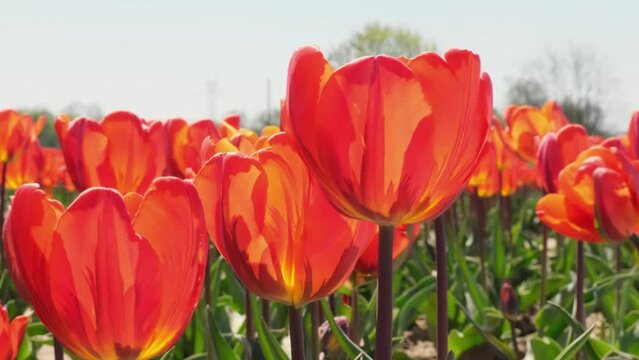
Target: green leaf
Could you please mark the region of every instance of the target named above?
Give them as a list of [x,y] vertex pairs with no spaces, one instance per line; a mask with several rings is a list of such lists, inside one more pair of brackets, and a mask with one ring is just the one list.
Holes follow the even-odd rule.
[[544,306],[543,308],[538,311],[535,317],[534,322],[537,329],[539,329],[542,334],[546,336],[554,339],[558,338],[562,331],[568,326],[568,322],[565,317],[561,316],[556,308],[548,306]]
[[[520,289],[518,292],[519,298],[519,310],[523,313],[539,302],[540,290],[540,279],[536,279],[529,282],[527,288]],[[561,290],[571,283],[570,277],[562,274],[554,274],[547,277],[546,284],[546,299],[551,298]]]
[[289,358],[273,335],[271,331],[268,330],[268,326],[264,321],[262,316],[259,316],[260,312],[258,308],[256,297],[252,294],[250,296],[250,304],[255,315],[254,319],[258,336],[257,338],[266,360],[280,360],[289,359]]
[[584,332],[571,343],[559,354],[553,359],[558,360],[569,360],[573,359],[576,354],[588,341],[590,334],[594,328],[594,325],[588,329]]
[[183,360],[194,360],[203,359],[207,358],[207,354],[205,353],[200,353],[189,356]]
[[458,306],[466,316],[469,321],[487,342],[490,346],[496,353],[498,357],[504,360],[516,360],[516,355],[513,350],[510,346],[503,342],[492,334],[483,330],[481,326],[472,318],[468,312],[461,303],[457,302]]
[[[580,333],[581,334],[585,332],[583,325],[573,318],[564,308],[559,305],[552,302],[548,302],[545,307],[551,307],[557,310],[562,317],[568,321],[568,323],[576,333]],[[590,360],[595,360],[601,358],[597,354],[592,346],[589,341],[586,341],[584,348],[585,352],[587,353]],[[586,340],[588,339],[586,336]]]
[[397,334],[402,334],[415,319],[418,313],[418,307],[428,299],[428,294],[432,294],[435,290],[436,285],[435,282],[427,283],[429,284],[418,291],[400,306],[396,321],[395,329]]
[[547,337],[540,337],[536,335],[531,335],[530,342],[531,350],[533,354],[535,359],[553,359],[562,352],[562,348],[556,341],[551,338]]
[[471,272],[463,252],[460,245],[460,241],[452,241],[452,247],[453,247],[457,265],[462,275],[464,282],[468,289],[471,298],[476,309],[482,309],[488,306],[488,297],[476,280],[480,277]]
[[17,360],[23,360],[31,358],[32,355],[33,357],[32,351],[33,353],[32,345],[28,337],[24,336],[20,345],[18,353],[16,357]]
[[501,217],[501,212],[497,211],[493,219],[492,230],[493,237],[494,241],[494,271],[498,284],[502,283],[506,275],[506,252],[504,236],[503,232],[504,232],[500,217]]
[[208,319],[207,323],[208,321],[206,332],[207,336],[211,340],[213,347],[212,349],[216,359],[225,360],[227,359],[232,360],[240,360],[228,343],[225,340],[221,334],[219,329],[216,323],[216,320],[210,309],[205,306],[205,315]]
[[321,299],[320,302],[323,310],[332,332],[342,349],[347,355],[351,359],[361,359],[372,360],[372,358],[366,354],[363,350],[350,340],[339,326],[335,322],[333,313],[331,312],[330,307],[325,299]]
[[484,343],[485,341],[481,334],[480,335],[473,325],[469,325],[461,332],[458,330],[454,329],[449,333],[448,340],[450,350],[455,353],[458,357],[462,355],[467,351],[471,349]]

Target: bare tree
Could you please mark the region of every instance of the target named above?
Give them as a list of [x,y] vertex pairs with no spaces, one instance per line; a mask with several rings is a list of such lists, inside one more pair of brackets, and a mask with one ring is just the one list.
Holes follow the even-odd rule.
[[508,91],[508,99],[511,104],[525,104],[538,106],[548,99],[556,99],[563,108],[568,118],[573,122],[582,124],[592,133],[606,135],[603,125],[609,93],[609,85],[612,80],[603,61],[594,50],[584,47],[574,46],[563,52],[548,50],[544,56],[528,63],[525,67],[525,72],[510,80]]

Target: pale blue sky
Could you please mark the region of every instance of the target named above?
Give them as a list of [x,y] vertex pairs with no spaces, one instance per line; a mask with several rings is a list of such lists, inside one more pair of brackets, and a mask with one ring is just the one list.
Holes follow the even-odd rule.
[[211,115],[211,103],[206,82],[213,81],[217,84],[213,113],[217,117],[237,108],[251,117],[266,107],[266,83],[269,78],[272,84],[271,104],[274,108],[285,91],[288,61],[295,48],[309,43],[328,50],[370,21],[410,27],[435,43],[440,51],[453,47],[468,48],[481,55],[483,68],[493,77],[496,106],[503,107],[507,77],[518,74],[529,60],[543,55],[548,48],[560,51],[572,45],[586,45],[601,55],[614,81],[610,94],[609,121],[613,128],[625,128],[632,110],[639,110],[639,29],[638,25],[639,1],[427,1],[224,1],[157,1],[0,0],[0,46],[0,108],[42,106],[58,112],[73,101],[98,104],[104,112],[120,109],[131,110],[146,118],[184,117],[191,120]]

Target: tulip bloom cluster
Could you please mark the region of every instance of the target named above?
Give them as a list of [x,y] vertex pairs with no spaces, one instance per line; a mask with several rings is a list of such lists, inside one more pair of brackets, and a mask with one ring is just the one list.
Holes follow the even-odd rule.
[[537,215],[544,224],[564,235],[574,239],[592,242],[619,241],[627,239],[630,235],[639,231],[639,174],[624,151],[618,148],[608,148],[596,146],[582,152],[575,161],[566,166],[560,173],[558,179],[557,193],[545,195],[537,204]]
[[[557,103],[549,100],[543,107],[510,106],[505,114],[505,129],[493,115],[491,80],[481,69],[479,57],[470,51],[451,50],[442,57],[430,52],[406,59],[380,55],[360,58],[334,69],[317,47],[303,47],[294,53],[290,63],[286,99],[282,102],[281,127],[267,126],[259,132],[241,127],[239,116],[231,115],[218,124],[208,119],[190,123],[181,118],[151,122],[125,111],[113,112],[101,120],[57,118],[55,126],[62,149],[42,148],[36,139],[43,123],[13,111],[0,112],[0,161],[6,165],[6,187],[17,189],[3,231],[3,247],[16,288],[59,342],[76,356],[89,359],[110,358],[152,359],[176,344],[197,305],[205,275],[210,240],[250,293],[289,305],[293,317],[298,308],[335,293],[353,273],[378,275],[376,357],[390,359],[392,330],[392,261],[411,247],[417,233],[407,233],[421,222],[436,219],[436,246],[438,350],[446,353],[448,287],[443,214],[467,186],[479,197],[510,196],[523,186],[539,185],[546,193],[537,204],[536,213],[543,224],[565,236],[587,242],[620,242],[639,231],[639,113],[634,115],[627,136],[604,141],[589,136],[584,127],[570,123]],[[0,358],[14,358],[28,318],[17,317],[10,323],[5,309],[0,309]],[[47,195],[58,184],[71,182],[81,193],[67,208]],[[501,293],[504,312],[511,321],[517,313],[516,288],[506,282]]]
[[469,181],[470,190],[476,192],[479,197],[491,197],[496,195],[507,196],[512,195],[519,188],[526,185],[532,185],[536,184],[536,170],[505,146],[502,138],[499,134],[498,127],[493,126],[485,146],[481,154],[480,159]]

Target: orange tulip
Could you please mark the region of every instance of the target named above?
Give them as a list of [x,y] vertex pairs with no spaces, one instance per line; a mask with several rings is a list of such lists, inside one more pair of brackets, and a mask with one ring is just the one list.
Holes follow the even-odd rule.
[[555,101],[549,101],[544,104],[542,108],[537,108],[530,106],[510,106],[506,111],[505,119],[507,127],[501,134],[508,146],[525,161],[535,162],[539,143],[545,134],[557,131],[563,126],[569,123],[562,110]]
[[270,146],[249,156],[241,153],[219,153],[212,157],[203,167],[194,182],[204,206],[208,231],[217,248],[246,287],[252,292],[264,298],[296,306],[302,305],[333,293],[349,276],[358,258],[371,240],[374,225],[347,218],[338,213],[329,203],[300,156],[297,145],[291,136],[285,133],[273,135],[269,140]]
[[35,124],[30,115],[24,115],[12,110],[4,110],[0,112],[0,162],[6,162],[12,160],[12,158],[20,153],[32,142],[36,140],[44,125],[46,120],[44,116],[39,117]]
[[[356,263],[354,271],[363,274],[376,274],[378,267],[378,261],[379,243],[377,240],[379,237],[379,229],[377,229],[374,234],[369,245],[359,258]],[[400,225],[394,228],[393,257],[394,261],[411,246],[419,232],[419,227],[414,225],[412,234],[408,234],[408,230],[406,225]]]
[[589,137],[586,130],[583,126],[576,124],[569,124],[562,127],[557,133],[551,132],[545,135],[539,145],[537,156],[537,169],[541,183],[545,190],[550,193],[556,192],[559,172],[567,165],[577,159],[579,154],[590,146]]
[[21,343],[23,339],[29,319],[28,316],[21,315],[17,316],[12,320],[10,321],[8,313],[5,307],[0,306],[0,360],[13,360],[17,357]]
[[270,125],[263,128],[260,136],[248,129],[239,129],[242,131],[233,133],[230,138],[223,138],[217,141],[209,137],[205,139],[201,146],[201,151],[202,161],[205,162],[218,152],[238,152],[249,155],[257,151],[269,146],[268,140],[271,136],[280,132],[279,127]]
[[4,229],[4,245],[10,270],[16,286],[24,298],[31,303],[40,319],[65,347],[81,359],[151,359],[169,349],[180,338],[198,302],[208,253],[208,241],[201,204],[194,186],[188,182],[174,178],[157,178],[143,197],[135,192],[123,196],[114,190],[106,188],[92,188],[84,192],[65,210],[61,204],[48,198],[35,184],[24,185],[16,191]]
[[479,197],[491,197],[501,193],[501,196],[510,196],[521,186],[534,184],[536,175],[533,168],[528,166],[528,164],[517,156],[508,148],[504,144],[497,127],[493,126],[490,131],[490,135],[486,144],[482,151],[479,161],[470,179],[469,184],[471,190],[476,192]]
[[220,139],[220,135],[216,126],[211,119],[201,120],[191,124],[187,123],[184,119],[171,119],[164,124],[169,149],[168,159],[169,167],[174,175],[184,177],[193,177],[188,175],[197,173],[202,165],[200,153],[203,141],[208,137],[216,141]]
[[5,186],[9,189],[16,189],[20,186],[27,183],[37,182],[39,178],[40,172],[44,165],[44,161],[42,151],[38,141],[37,140],[33,142],[30,142],[22,152],[15,156],[13,160],[7,164],[7,170]]
[[622,241],[639,230],[639,174],[624,151],[617,148],[609,148],[595,146],[582,152],[575,161],[565,167],[559,174],[557,193],[546,195],[537,203],[536,214],[544,224],[563,235],[578,240],[593,242]]
[[66,174],[66,167],[63,155],[61,149],[50,147],[42,147],[43,166],[40,170],[39,178],[39,182],[42,186],[45,189],[49,192],[65,178]]
[[162,124],[158,122],[147,122],[128,112],[115,112],[108,115],[100,122],[85,118],[80,118],[70,122],[60,117],[55,125],[68,170],[77,189],[81,190],[97,186],[113,188],[122,193],[133,192],[143,193],[155,178],[163,174],[166,164],[166,146]]
[[390,57],[382,55],[357,59],[335,70],[316,47],[304,47],[295,52],[290,63],[286,104],[291,125],[289,130],[295,135],[311,168],[318,177],[330,201],[345,215],[386,225],[407,224],[437,217],[451,204],[467,183],[485,141],[492,112],[492,90],[488,74],[481,74],[479,57],[469,51],[451,50],[442,58],[433,53],[425,53],[411,59]]

